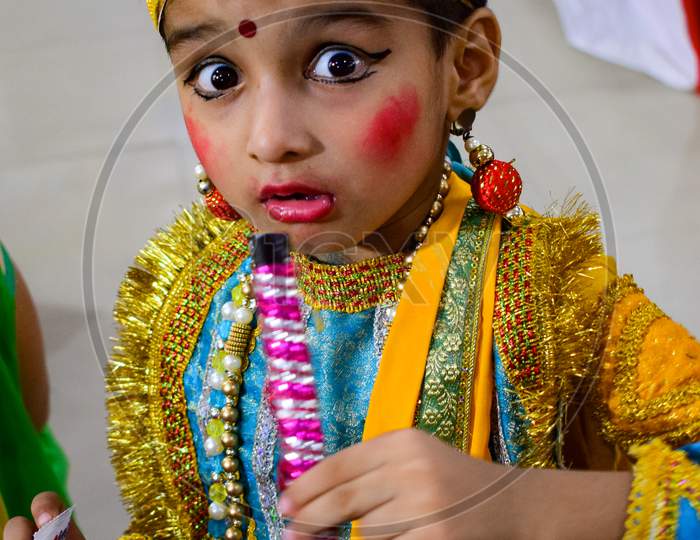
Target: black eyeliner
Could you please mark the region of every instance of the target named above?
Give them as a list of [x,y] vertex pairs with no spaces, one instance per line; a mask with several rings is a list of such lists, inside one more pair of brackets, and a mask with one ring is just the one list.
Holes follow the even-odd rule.
[[374,53],[365,53],[367,56],[376,61],[378,61],[382,60],[388,56],[392,53],[392,49],[387,49],[385,50],[380,52]]
[[[336,49],[344,49],[365,57],[368,61],[368,68],[384,59],[393,52],[390,48],[377,52],[368,52],[357,46],[335,42],[325,42],[316,47],[316,52],[313,57],[315,59],[329,50]],[[354,78],[348,78],[336,80],[331,80],[319,78],[314,78],[305,73],[304,78],[328,85],[332,85],[353,84],[361,81],[376,73],[376,71],[369,71],[369,68],[362,76]]]
[[359,47],[349,44],[337,42],[325,42],[315,47],[316,51],[312,57],[312,59],[317,57],[322,53],[329,49],[336,48],[342,48],[352,50],[364,55],[373,60],[378,61],[382,60],[393,52],[390,48],[379,52],[371,53],[366,51]]
[[331,85],[338,85],[355,83],[364,80],[377,73],[377,71],[368,71],[360,77],[353,79],[348,79],[333,81],[334,80],[312,79],[314,81],[322,84]]

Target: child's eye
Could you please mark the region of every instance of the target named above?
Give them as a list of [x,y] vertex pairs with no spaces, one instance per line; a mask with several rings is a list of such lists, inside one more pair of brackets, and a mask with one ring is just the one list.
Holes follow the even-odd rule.
[[381,59],[388,55],[390,51],[386,51],[374,54],[360,53],[347,47],[334,46],[322,50],[311,63],[305,74],[307,78],[327,83],[355,82],[372,74],[369,70],[370,66],[373,62]]
[[240,84],[240,76],[238,70],[231,64],[219,61],[215,61],[195,69],[195,70],[186,82],[194,87],[196,93],[206,99],[211,99],[220,97],[229,90],[236,87]]

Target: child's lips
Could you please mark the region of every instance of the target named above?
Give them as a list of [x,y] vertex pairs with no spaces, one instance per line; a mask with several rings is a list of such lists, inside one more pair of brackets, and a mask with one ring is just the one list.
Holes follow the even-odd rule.
[[335,198],[333,194],[321,191],[300,183],[289,183],[280,185],[268,185],[261,190],[260,197],[262,203],[268,211],[268,215],[273,219],[282,223],[309,223],[319,221],[329,215],[335,209]]
[[273,197],[268,199],[263,202],[271,218],[282,223],[309,223],[318,221],[324,218],[332,212],[335,206],[333,197],[329,194],[320,194],[316,195],[304,195],[303,198],[279,198]]

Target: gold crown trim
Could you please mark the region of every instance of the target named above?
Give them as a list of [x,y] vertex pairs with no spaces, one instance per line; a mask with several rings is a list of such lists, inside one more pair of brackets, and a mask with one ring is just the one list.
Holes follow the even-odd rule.
[[159,29],[160,21],[163,9],[165,5],[166,0],[146,0],[147,7],[152,20],[157,31]]

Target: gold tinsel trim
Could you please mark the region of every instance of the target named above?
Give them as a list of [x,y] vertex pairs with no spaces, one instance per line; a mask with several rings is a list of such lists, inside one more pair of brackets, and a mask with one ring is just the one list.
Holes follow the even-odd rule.
[[[619,348],[615,356],[620,360],[615,367],[615,385],[622,394],[621,408],[623,417],[632,418],[636,417],[635,411],[637,402],[636,389],[637,384],[636,375],[640,354],[645,340],[653,324],[658,320],[667,316],[655,304],[647,303],[636,308],[630,316],[620,337]],[[640,420],[644,419],[649,414],[645,414]]]
[[183,211],[169,229],[159,231],[140,253],[121,284],[114,310],[114,317],[120,328],[106,377],[108,424],[108,442],[112,452],[112,461],[125,505],[133,518],[127,534],[146,534],[153,538],[186,538],[188,533],[181,520],[183,516],[177,511],[180,502],[174,499],[173,487],[167,479],[167,464],[160,463],[166,451],[152,408],[160,404],[150,402],[149,394],[153,389],[153,379],[159,375],[153,372],[149,354],[153,344],[153,332],[157,321],[180,274],[198,255],[202,250],[227,229],[228,224],[215,218],[202,205],[196,204],[188,211]]
[[[644,290],[638,287],[631,275],[624,275],[613,281],[608,287],[599,305],[597,319],[597,326],[602,329],[607,333],[610,328],[611,317],[617,304],[627,297],[634,294],[644,294]],[[601,339],[605,336],[602,334]],[[601,342],[600,347],[604,344]]]
[[682,450],[673,450],[661,441],[656,439],[648,444],[634,447],[630,453],[638,459],[634,469],[634,478],[630,494],[627,518],[625,524],[626,530],[624,540],[652,539],[673,539],[677,538],[681,499],[685,498],[696,512],[700,512],[700,467],[693,463]]
[[[526,244],[522,256],[528,258],[529,275],[513,276],[512,267],[500,268],[499,280],[506,277],[528,287],[529,292],[516,308],[523,321],[520,328],[508,328],[504,305],[501,306],[501,317],[495,320],[497,344],[503,355],[504,367],[524,409],[527,440],[521,441],[525,449],[519,460],[519,466],[538,467],[552,467],[562,464],[561,451],[568,407],[581,384],[595,367],[596,349],[601,330],[595,326],[595,309],[591,305],[590,296],[582,285],[589,276],[602,269],[601,258],[603,253],[598,216],[575,198],[563,205],[560,216],[528,216],[506,234],[507,242],[520,241]],[[530,350],[531,358],[537,367],[536,375],[522,376],[523,369],[509,365],[509,360],[521,350]],[[511,244],[509,249],[517,252],[517,245]],[[511,285],[507,290],[522,290]]]

